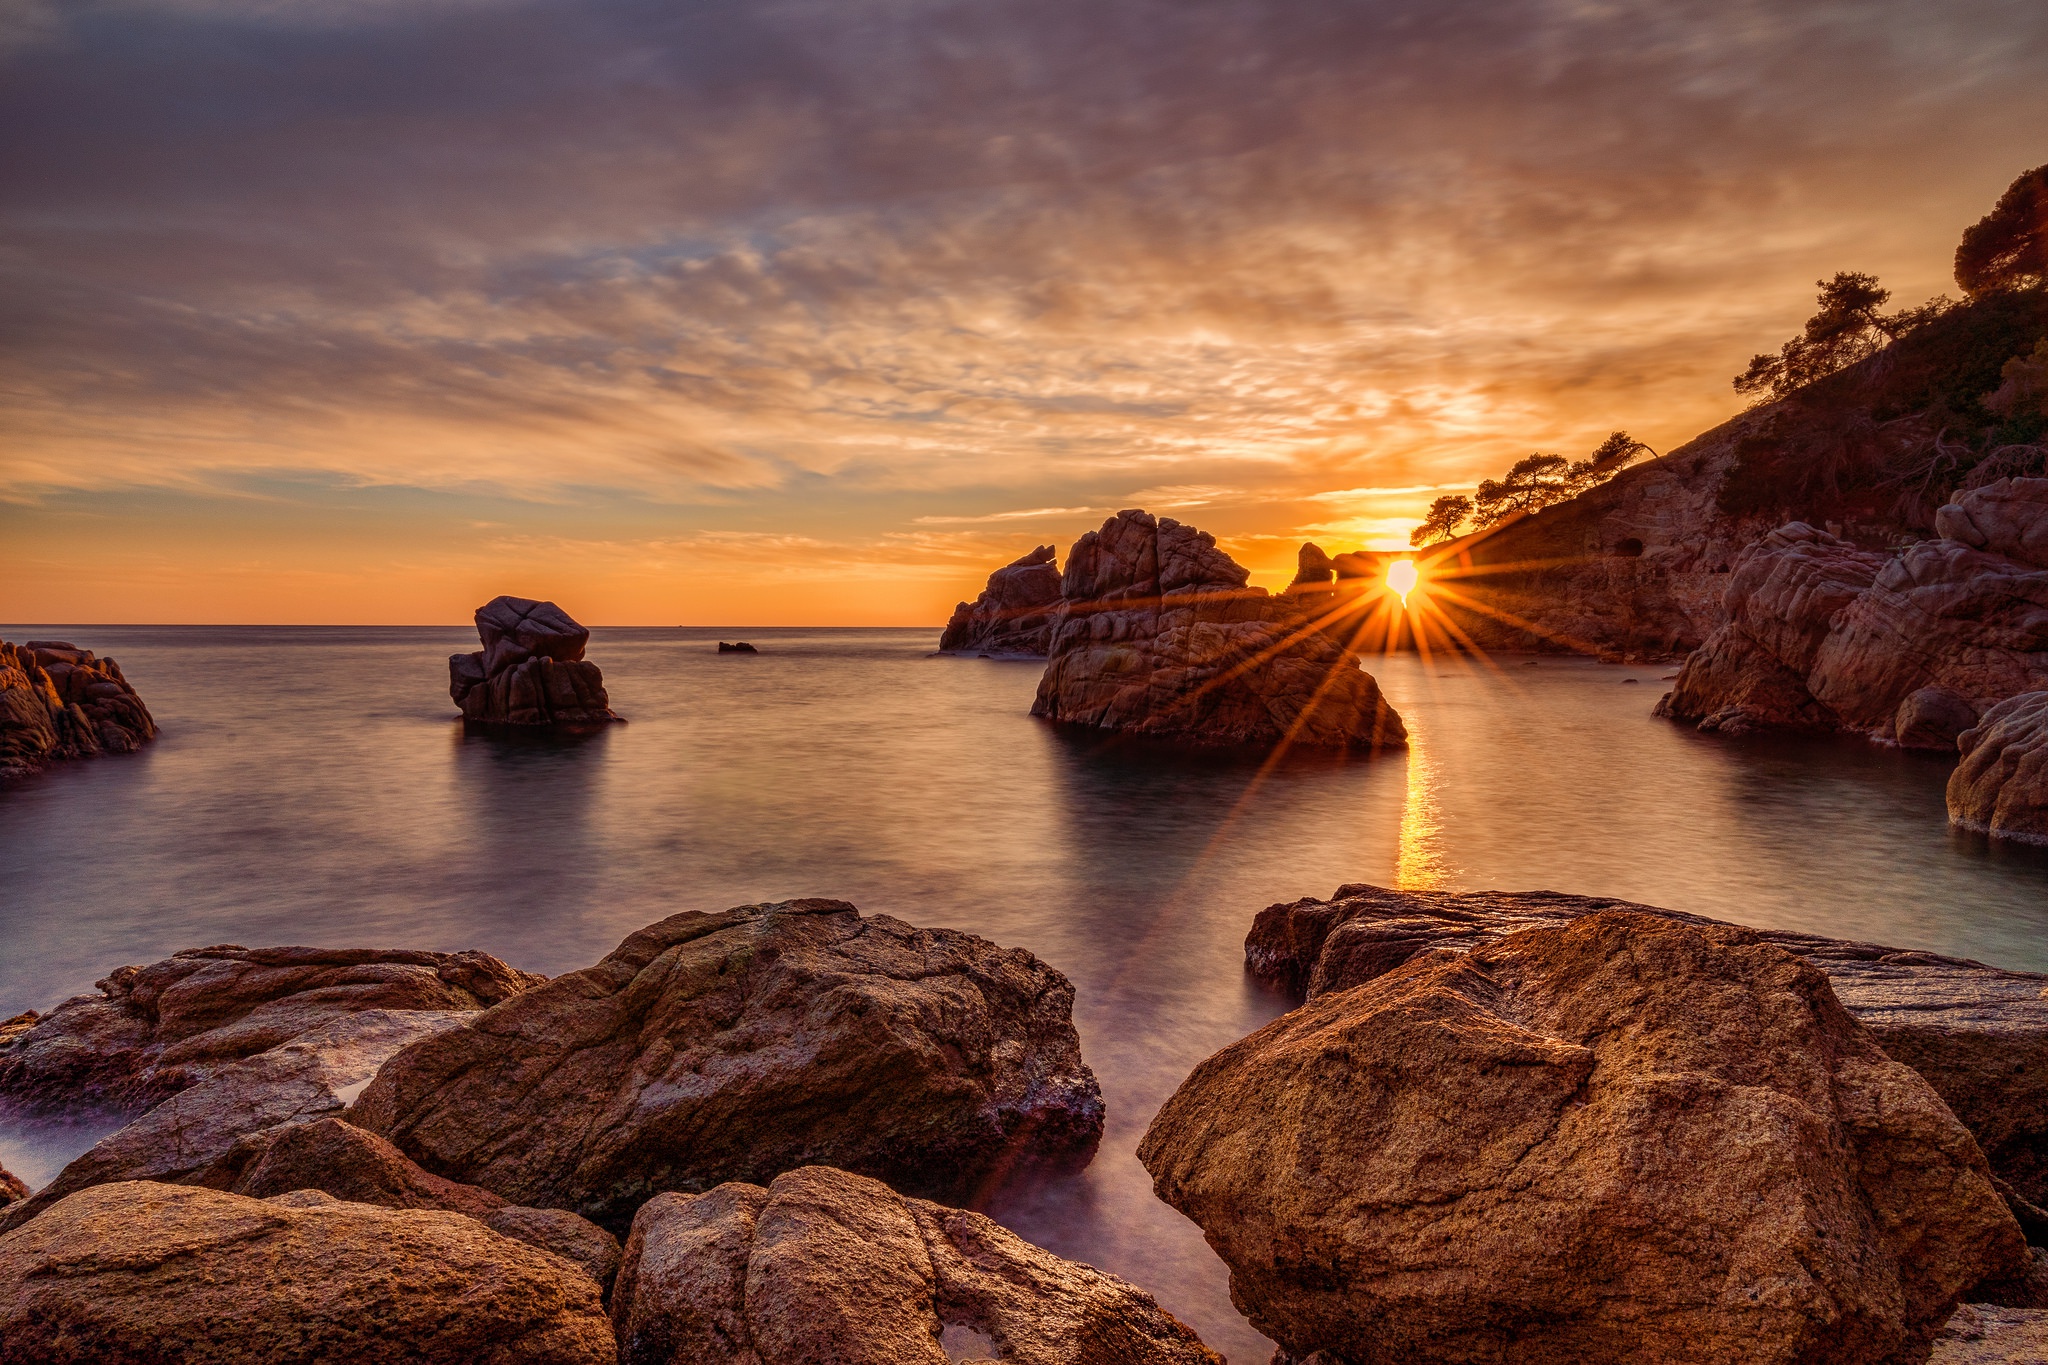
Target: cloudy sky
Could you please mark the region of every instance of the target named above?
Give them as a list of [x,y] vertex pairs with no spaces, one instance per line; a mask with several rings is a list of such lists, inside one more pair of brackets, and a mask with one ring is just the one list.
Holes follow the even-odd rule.
[[1727,378],[1798,326],[1821,273],[1873,270],[1908,303],[1946,289],[1954,241],[2019,171],[2048,160],[2048,7],[2035,0],[222,0],[0,0],[0,620],[454,622],[497,591],[552,597],[593,623],[935,623],[996,564],[1137,504],[1212,529],[1268,586],[1283,582],[1302,538],[1334,550],[1401,540],[1424,506],[1536,448],[1582,454],[1618,426],[1665,450],[1739,409]]

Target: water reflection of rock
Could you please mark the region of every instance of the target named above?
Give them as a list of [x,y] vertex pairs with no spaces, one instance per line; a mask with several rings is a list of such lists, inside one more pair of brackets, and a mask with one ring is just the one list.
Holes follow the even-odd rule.
[[571,734],[542,729],[477,732],[455,727],[452,745],[456,815],[467,827],[449,835],[468,847],[442,865],[467,911],[459,932],[477,941],[533,943],[539,923],[572,916],[597,900],[612,842],[595,817],[605,781],[612,728]]
[[[1283,756],[1183,749],[1174,745],[1050,727],[1041,732],[1049,753],[1064,878],[1061,913],[1033,929],[1029,946],[1067,971],[1077,989],[1075,1016],[1086,1059],[1102,1083],[1108,1111],[1105,1135],[1095,1161],[1083,1172],[1054,1179],[1035,1177],[990,1189],[974,1203],[1028,1240],[1138,1281],[1230,1359],[1262,1359],[1272,1346],[1239,1319],[1217,1314],[1227,1299],[1227,1273],[1190,1224],[1158,1201],[1132,1153],[1151,1116],[1198,1061],[1285,1011],[1285,999],[1242,973],[1242,937],[1250,915],[1282,888],[1310,885],[1321,895],[1343,878],[1340,867],[1387,867],[1400,834],[1404,770],[1397,758],[1295,750]],[[1354,829],[1355,839],[1331,841],[1331,830]]]

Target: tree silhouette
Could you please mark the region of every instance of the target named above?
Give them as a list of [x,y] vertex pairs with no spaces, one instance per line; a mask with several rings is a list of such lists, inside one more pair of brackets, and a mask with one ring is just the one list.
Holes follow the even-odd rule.
[[1754,355],[1747,370],[1732,381],[1737,392],[1778,399],[1876,353],[1892,341],[1946,311],[1951,301],[1938,297],[1922,307],[1888,315],[1878,311],[1891,297],[1873,275],[1845,271],[1817,284],[1819,310],[1807,321],[1801,335],[1785,342],[1778,355]]
[[[1657,453],[1648,445],[1629,436],[1625,431],[1613,431],[1586,459],[1573,462],[1560,455],[1537,452],[1515,463],[1501,480],[1485,480],[1479,486],[1471,507],[1477,528],[1486,529],[1519,512],[1533,512],[1575,496],[1609,480],[1640,455]],[[1454,500],[1439,499],[1436,507]],[[1418,533],[1432,524],[1428,519]]]
[[1410,545],[1417,548],[1454,537],[1458,529],[1473,513],[1473,499],[1460,495],[1448,495],[1437,499],[1432,504],[1422,523],[1411,532]]
[[2023,287],[2048,279],[2048,164],[2024,172],[2008,188],[1989,214],[1964,232],[1955,257],[1954,270],[1957,284],[1973,299],[1988,293]]

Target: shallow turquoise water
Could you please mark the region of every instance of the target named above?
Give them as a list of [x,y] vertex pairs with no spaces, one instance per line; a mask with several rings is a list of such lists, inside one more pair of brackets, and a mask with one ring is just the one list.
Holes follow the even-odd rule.
[[[1375,759],[1172,754],[1054,730],[1027,716],[1038,665],[930,656],[936,631],[750,630],[759,656],[716,655],[717,630],[597,630],[590,648],[627,723],[578,744],[526,744],[463,736],[445,692],[447,653],[475,646],[467,629],[93,628],[0,627],[6,639],[62,637],[118,658],[165,730],[144,754],[63,766],[0,793],[0,1017],[87,989],[111,967],[208,943],[374,944],[483,949],[549,974],[592,963],[634,928],[674,911],[814,894],[1032,949],[1074,979],[1083,1049],[1102,1081],[1111,1119],[1100,1155],[1079,1175],[988,1191],[978,1203],[1036,1242],[1144,1284],[1236,1361],[1262,1361],[1269,1348],[1229,1306],[1223,1271],[1192,1226],[1155,1200],[1132,1152],[1152,1113],[1195,1063],[1287,1007],[1241,972],[1241,938],[1259,907],[1353,882],[1576,891],[2048,970],[2048,857],[1948,834],[1942,814],[1946,762],[1839,741],[1708,738],[1651,718],[1662,670],[1553,659],[1476,664],[1401,656],[1374,666],[1416,740],[1411,753]],[[0,1131],[0,1161],[37,1182],[92,1139],[92,1130]]]

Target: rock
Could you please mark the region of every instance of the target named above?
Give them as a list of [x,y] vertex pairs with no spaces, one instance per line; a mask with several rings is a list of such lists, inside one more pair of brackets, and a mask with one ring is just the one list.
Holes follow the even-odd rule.
[[2039,568],[2048,568],[2048,478],[2005,478],[1961,494],[1954,503],[1939,508],[1934,525],[1938,536]]
[[98,1186],[64,1199],[37,1220],[0,1238],[0,1359],[52,1365],[150,1365],[165,1361],[292,1365],[308,1361],[346,1361],[353,1365],[444,1362],[490,1365],[610,1365],[617,1352],[596,1284],[560,1259],[503,1236],[462,1215],[430,1210],[397,1211],[322,1198],[261,1201],[212,1190],[137,1182]]
[[1298,566],[1297,573],[1289,586],[1289,591],[1314,590],[1324,585],[1334,582],[1338,575],[1336,563],[1318,546],[1312,542],[1306,542],[1300,547],[1297,558]]
[[133,752],[158,734],[153,718],[112,658],[96,658],[91,652],[60,641],[30,641],[20,646],[0,640],[0,776],[30,772],[51,760]]
[[0,1209],[28,1197],[29,1191],[25,1182],[0,1165]]
[[487,953],[288,947],[250,949],[230,945],[186,950],[153,965],[119,967],[96,984],[101,994],[74,997],[44,1016],[19,1016],[0,1029],[0,1105],[15,1111],[61,1115],[90,1107],[137,1113],[237,1062],[361,1010],[473,1010],[492,1005],[547,978],[515,970]]
[[1101,1271],[1053,1256],[978,1214],[899,1195],[881,1182],[815,1165],[779,1175],[768,1188],[731,1182],[694,1196],[671,1193],[652,1198],[636,1215],[612,1305],[624,1365],[786,1365],[829,1361],[836,1365],[947,1365],[946,1340],[979,1337],[985,1353],[975,1357],[1029,1365],[1222,1365],[1219,1358],[1143,1291]]
[[2048,1311],[2028,1311],[1977,1305],[1960,1306],[1935,1338],[1928,1365],[2038,1365],[2048,1358]]
[[1962,758],[1947,784],[1947,806],[1952,826],[2026,843],[2048,844],[2048,690],[2024,692],[1989,708],[1978,723],[1957,739]]
[[547,1251],[574,1264],[603,1288],[609,1289],[621,1264],[622,1248],[617,1238],[595,1224],[567,1210],[506,1205],[483,1218],[485,1225],[503,1235]]
[[[2016,1198],[2038,1204],[2048,1200],[2048,976],[1998,969],[1968,960],[1778,930],[1755,930],[1757,938],[1792,952],[1826,973],[1836,996],[1893,1057],[1918,1071],[1973,1133],[1998,1177],[2012,1185]],[[1598,911],[1619,909],[1700,927],[1727,928],[1703,917],[1609,899],[1544,892],[1407,892],[1347,883],[1328,901],[1306,900],[1271,906],[1259,913],[1246,940],[1246,965],[1255,975],[1310,998],[1359,986],[1429,950],[1467,951],[1528,928],[1565,926]],[[2031,1215],[2014,1205],[2023,1223]]]
[[431,1208],[472,1216],[499,1233],[569,1259],[605,1287],[617,1270],[620,1248],[615,1236],[566,1210],[520,1208],[483,1189],[443,1179],[422,1169],[386,1140],[336,1117],[260,1130],[241,1139],[226,1160],[215,1164],[210,1183],[251,1198],[269,1198],[311,1189],[337,1199],[398,1209]]
[[1981,712],[2021,692],[2048,688],[2048,571],[1944,539],[1914,543],[1881,571],[1868,591],[1846,608],[1816,657],[1808,684],[1814,696],[1838,716],[1845,728],[1887,739],[1902,701],[1923,687],[1938,686],[1960,695]]
[[2048,1247],[2029,1245],[2026,1263],[2015,1273],[1973,1286],[1968,1296],[1973,1302],[2007,1308],[2048,1309]]
[[1248,572],[1215,547],[1213,537],[1167,518],[1126,510],[1078,540],[1069,555],[1047,663],[1031,713],[1051,720],[1203,745],[1302,746],[1369,749],[1406,744],[1405,728],[1353,651],[1303,616],[1302,602],[1246,587]]
[[1055,546],[1041,546],[990,575],[985,588],[975,602],[958,604],[942,635],[939,651],[1011,655],[1044,656],[1049,649],[1053,610],[1061,598],[1061,575],[1055,564]]
[[334,1019],[283,1044],[214,1072],[209,1078],[177,1093],[70,1162],[46,1188],[0,1215],[0,1230],[21,1225],[70,1193],[99,1184],[137,1180],[214,1185],[228,1185],[240,1139],[261,1130],[338,1113],[387,1059],[409,1044],[459,1024],[470,1012],[409,1010],[368,1010]]
[[1322,1349],[1357,1365],[1428,1360],[1774,1360],[1815,1365],[1916,1359],[1966,1288],[2020,1264],[2024,1244],[1975,1143],[1924,1080],[1887,1055],[1836,999],[1822,971],[1744,930],[1608,909],[1555,929],[1528,930],[1464,953],[1427,953],[1354,989],[1326,993],[1202,1063],[1158,1114],[1138,1151],[1161,1197],[1196,1221],[1231,1270],[1233,1298],[1259,1328],[1298,1356]]
[[1687,659],[1674,688],[1659,703],[1657,715],[1702,723],[1699,728],[1735,733],[1768,726],[1833,728],[1838,718],[1814,698],[1805,680],[1837,616],[1868,589],[1884,560],[1804,523],[1792,523],[1771,532],[1741,553],[1722,597],[1727,621]]
[[450,693],[467,722],[489,725],[548,726],[573,730],[595,727],[620,719],[610,711],[600,669],[583,657],[589,632],[554,604],[501,595],[477,610],[475,618],[483,650],[450,657]]
[[732,643],[720,641],[717,646],[717,652],[721,654],[755,654],[759,652],[756,647],[749,643],[743,642]]
[[391,1059],[354,1105],[351,1120],[386,1137],[431,1172],[487,1188],[517,1204],[569,1208],[601,1222],[623,1223],[640,1203],[661,1190],[701,1190],[731,1179],[764,1182],[793,1167],[825,1160],[914,1190],[956,1190],[1000,1162],[1087,1150],[1099,1136],[1103,1113],[1098,1085],[1080,1057],[1069,982],[1030,954],[953,930],[916,928],[886,916],[863,917],[847,902],[813,899],[673,915],[630,936],[604,961],[521,995]]
[[1977,724],[1977,709],[1958,693],[1943,687],[1926,687],[1911,693],[1899,706],[1892,729],[1896,743],[1903,748],[1954,752],[1960,735]]

